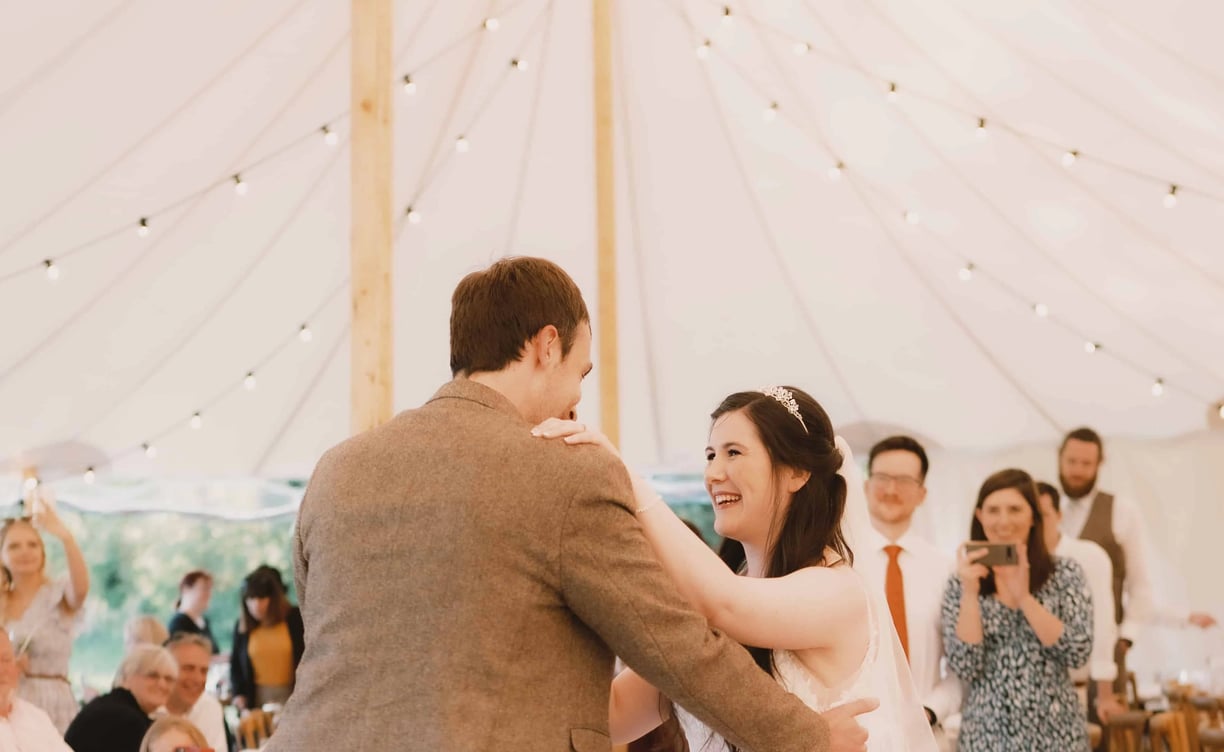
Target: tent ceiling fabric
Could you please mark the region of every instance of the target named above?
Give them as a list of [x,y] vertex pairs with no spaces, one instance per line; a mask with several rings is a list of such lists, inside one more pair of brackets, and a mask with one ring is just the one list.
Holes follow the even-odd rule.
[[[803,386],[866,441],[874,425],[904,427],[945,448],[992,449],[1053,440],[1066,427],[1089,423],[1108,435],[1159,439],[1201,430],[1224,389],[1224,259],[1217,248],[1224,211],[1224,51],[1218,43],[1224,8],[1213,3],[1071,2],[735,2],[727,24],[722,4],[692,0],[622,0],[617,5],[617,122],[623,446],[635,464],[697,464],[708,412],[726,392],[780,382]],[[348,3],[336,0],[207,3],[53,0],[10,7],[0,31],[0,269],[0,455],[9,473],[36,462],[45,474],[79,473],[85,460],[114,475],[299,476],[348,431]],[[509,251],[557,259],[592,297],[595,287],[590,5],[578,1],[397,2],[396,71],[411,75],[415,93],[396,93],[396,204],[418,214],[400,219],[396,244],[396,403],[402,409],[422,403],[447,376],[449,292],[462,275]],[[599,414],[594,380],[581,411]],[[53,259],[60,279],[50,284],[43,260]],[[1060,163],[1067,148],[1081,153],[1070,169]],[[1176,183],[1176,208],[1161,202]],[[1085,337],[1104,346],[1088,356]]]

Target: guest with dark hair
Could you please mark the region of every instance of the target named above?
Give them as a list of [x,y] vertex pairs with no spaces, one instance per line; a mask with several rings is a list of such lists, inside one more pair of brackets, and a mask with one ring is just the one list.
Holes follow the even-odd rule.
[[235,626],[231,659],[231,679],[235,705],[241,710],[256,709],[267,703],[284,703],[292,693],[296,669],[304,652],[304,628],[300,610],[289,601],[285,584],[278,569],[262,564],[244,578],[240,596],[241,614]]
[[181,633],[198,634],[206,637],[211,645],[211,654],[215,655],[219,653],[219,649],[206,614],[210,603],[213,585],[213,577],[209,572],[202,570],[193,570],[184,575],[179,584],[179,596],[175,604],[176,612],[167,624],[167,628],[170,635]]
[[958,573],[949,578],[945,591],[942,616],[943,639],[951,668],[966,684],[967,692],[958,744],[966,752],[1017,750],[1064,752],[1088,749],[1086,725],[1067,669],[1085,665],[1092,647],[1091,599],[1081,567],[1069,558],[1053,558],[1048,552],[1033,479],[1022,470],[1008,469],[989,476],[980,489],[971,527],[970,540],[1014,545],[1018,564],[988,567],[980,562],[988,550],[958,551]]

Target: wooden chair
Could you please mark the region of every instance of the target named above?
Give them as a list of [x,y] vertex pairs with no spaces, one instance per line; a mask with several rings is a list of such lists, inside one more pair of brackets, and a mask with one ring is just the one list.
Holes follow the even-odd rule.
[[1150,719],[1150,739],[1152,752],[1198,752],[1191,748],[1186,729],[1186,719],[1182,713],[1170,711],[1156,714]]
[[242,716],[239,722],[238,733],[238,739],[243,749],[256,749],[268,740],[272,733],[272,718],[262,710],[257,709],[249,712]]
[[1096,750],[1100,744],[1103,734],[1102,726],[1089,722],[1087,725],[1087,729],[1090,749]]
[[1142,749],[1145,729],[1149,715],[1141,711],[1129,711],[1116,714],[1105,724],[1105,731],[1108,741],[1108,749],[1112,752],[1138,752]]
[[1206,725],[1197,729],[1198,738],[1202,752],[1217,752],[1224,751],[1224,698],[1199,697],[1194,700],[1195,709],[1206,715]]

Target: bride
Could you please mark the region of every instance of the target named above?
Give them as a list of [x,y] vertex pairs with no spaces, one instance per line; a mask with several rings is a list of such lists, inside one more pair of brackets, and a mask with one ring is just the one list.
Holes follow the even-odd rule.
[[[868,526],[861,480],[847,444],[835,435],[825,410],[805,392],[792,387],[773,387],[759,392],[741,392],[728,396],[712,414],[705,481],[714,509],[716,531],[726,539],[721,560],[683,524],[643,479],[633,476],[638,518],[660,561],[681,592],[715,627],[747,647],[759,666],[810,707],[821,712],[861,698],[877,698],[880,708],[857,718],[869,734],[868,750],[935,751],[935,743],[883,600],[871,596],[861,576],[852,568],[854,532]],[[659,726],[675,711],[691,752],[714,752],[731,746],[666,698],[632,670],[624,670],[613,682],[610,709],[610,729],[614,745],[633,741]],[[594,443],[616,451],[603,435],[576,422],[552,419],[535,428],[536,436],[561,437],[569,444]]]

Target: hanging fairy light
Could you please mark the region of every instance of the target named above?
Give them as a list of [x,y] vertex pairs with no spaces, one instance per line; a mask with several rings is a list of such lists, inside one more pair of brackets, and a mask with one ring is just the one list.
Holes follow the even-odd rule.
[[810,44],[804,41],[799,41],[794,44],[792,48],[793,53],[798,56],[802,56],[808,54],[812,49]]
[[695,53],[699,60],[706,60],[709,55],[711,47],[711,43],[709,39],[704,39],[697,47]]
[[243,385],[246,390],[251,391],[255,390],[257,385],[256,375],[255,375],[254,371],[249,371],[244,378]]
[[327,125],[323,125],[321,131],[325,145],[330,147],[338,144],[339,138],[338,134]]
[[898,87],[895,82],[889,82],[888,89],[886,95],[886,100],[890,103],[897,103],[900,95]]
[[1090,341],[1086,341],[1083,346],[1085,354],[1092,354],[1097,352],[1102,348],[1101,344],[1096,342]]
[[732,9],[728,6],[724,5],[722,9],[721,19],[724,26],[731,26],[733,22],[733,18]]
[[978,118],[975,132],[975,136],[980,140],[984,139],[988,136],[986,122],[985,118]]
[[422,217],[419,211],[410,206],[406,210],[405,214],[407,219],[410,224],[420,224]]
[[139,238],[145,238],[149,236],[151,229],[147,218],[141,218],[138,223],[138,226],[136,232]]
[[417,90],[417,85],[410,74],[408,75],[404,75],[402,81],[402,87],[405,94],[411,96],[415,94]]
[[528,68],[528,61],[519,58],[515,58],[511,60],[511,66],[517,70],[522,71],[526,71]]
[[313,334],[307,323],[303,323],[300,328],[298,334],[298,339],[303,343],[310,343],[313,338]]
[[968,282],[972,280],[975,267],[973,263],[968,262],[958,270],[958,278],[963,282]]
[[1218,411],[1217,413],[1220,418],[1224,420],[1224,401],[1218,407]]
[[1161,397],[1165,391],[1165,386],[1162,378],[1156,378],[1151,387],[1151,393],[1153,397]]
[[232,178],[236,195],[242,197],[247,195],[249,191],[249,185],[244,180],[240,174],[235,174]]
[[56,282],[60,277],[60,271],[58,266],[50,259],[46,259],[43,263],[47,279],[51,282]]
[[151,459],[155,459],[157,455],[157,448],[151,443],[146,442],[141,445],[143,451],[147,458]]
[[483,29],[490,31],[497,31],[500,27],[500,22],[498,18],[494,17],[490,17],[485,19],[482,23]]
[[1049,307],[1044,303],[1038,302],[1033,305],[1032,308],[1035,315],[1039,318],[1044,319],[1049,316]]
[[457,137],[455,144],[455,152],[462,154],[469,152],[470,148],[470,143],[464,134]]
[[762,111],[762,117],[765,122],[774,122],[777,118],[779,107],[778,102],[772,102]]
[[36,476],[27,476],[23,482],[23,487],[26,492],[32,491],[38,487],[40,482]]
[[91,485],[95,483],[96,477],[96,473],[93,467],[87,467],[83,474],[83,481],[87,484]]
[[201,412],[197,411],[191,417],[189,421],[189,425],[191,429],[196,430],[200,429],[203,425],[203,421]]
[[920,214],[915,210],[910,209],[905,211],[903,215],[905,222],[911,225],[918,225],[921,219]]
[[1071,168],[1077,161],[1079,157],[1079,152],[1076,150],[1068,150],[1061,156],[1061,164],[1066,168]]
[[1177,204],[1178,185],[1174,184],[1170,186],[1169,190],[1163,199],[1163,206],[1168,209],[1174,208]]
[[843,162],[839,161],[828,169],[827,174],[828,179],[833,182],[837,182],[842,176],[845,166]]

